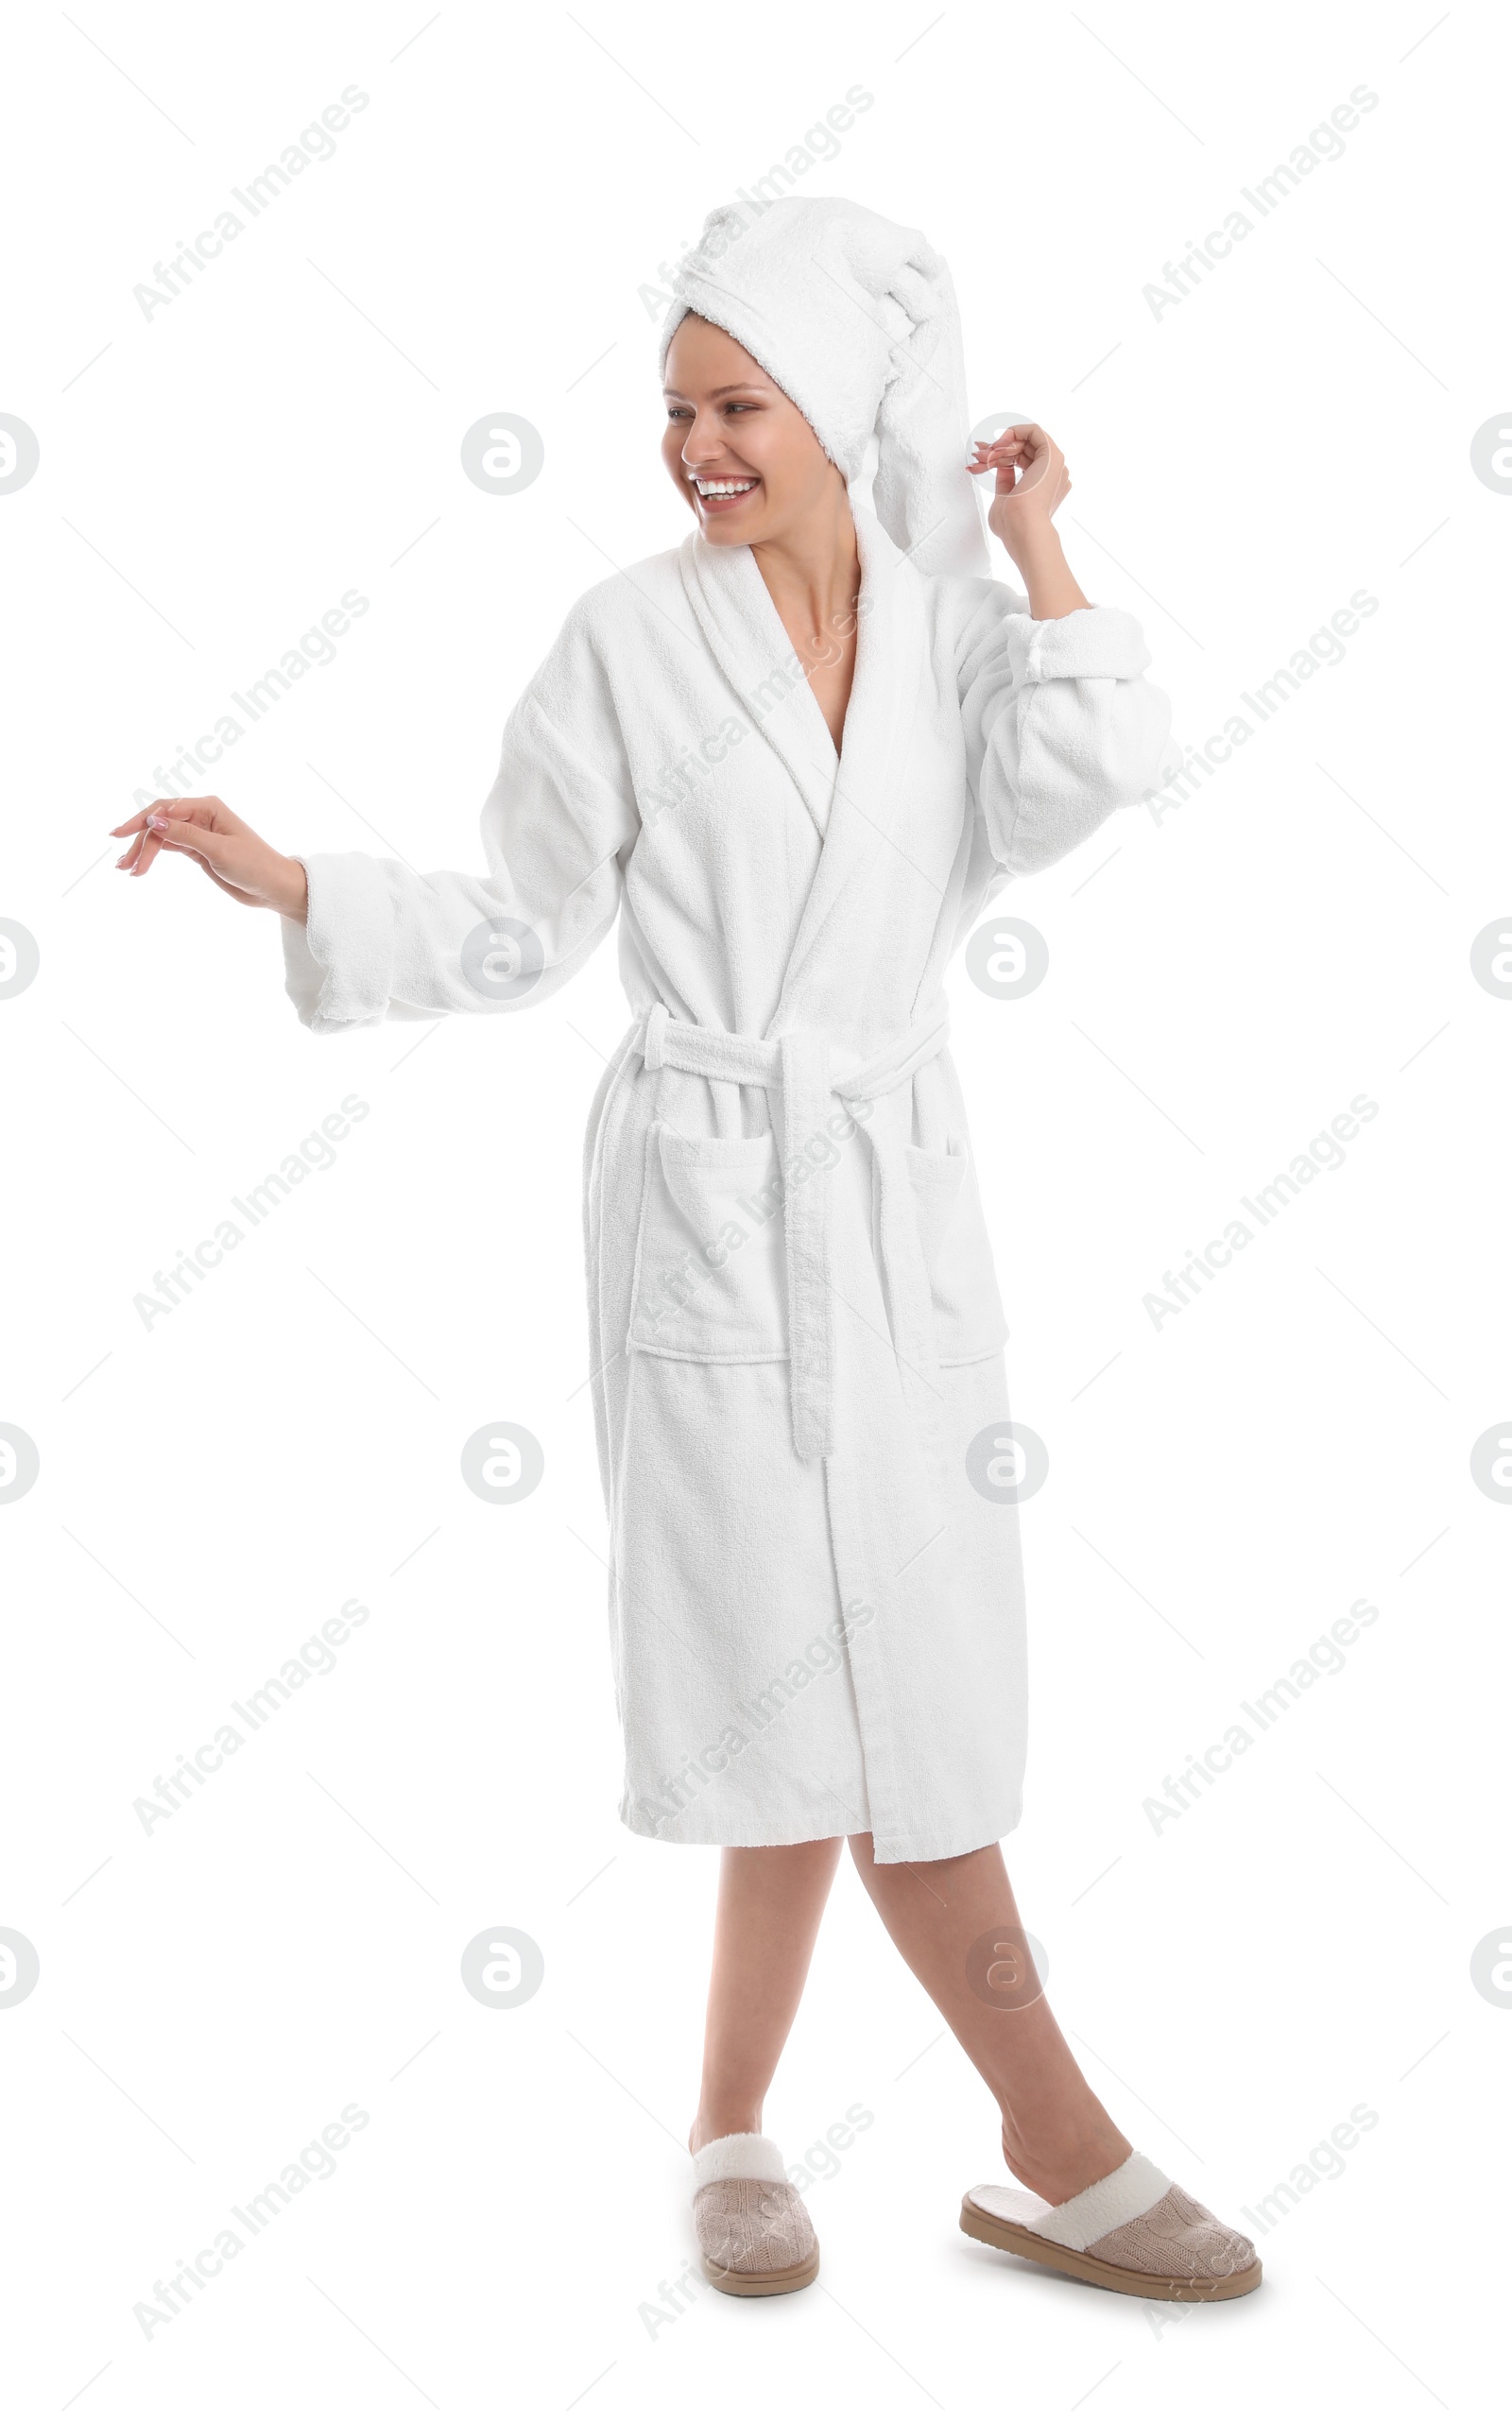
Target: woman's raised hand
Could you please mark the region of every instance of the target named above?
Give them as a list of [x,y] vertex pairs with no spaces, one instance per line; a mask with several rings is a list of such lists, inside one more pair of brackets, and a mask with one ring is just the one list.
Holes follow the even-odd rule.
[[975,440],[974,458],[968,467],[974,476],[992,469],[997,473],[994,498],[988,513],[988,525],[1022,568],[1023,558],[1050,534],[1051,519],[1072,486],[1063,454],[1039,424],[1022,424],[1004,430],[994,441]]
[[135,876],[144,875],[163,850],[193,858],[220,888],[244,904],[271,908],[302,923],[306,916],[307,878],[301,862],[277,852],[215,797],[162,799],[112,831],[115,837],[135,836],[116,865]]
[[994,441],[974,440],[973,456],[967,467],[973,476],[992,470],[996,474],[995,492],[988,515],[988,525],[1005,546],[1024,581],[1032,615],[1050,620],[1086,607],[1089,602],[1070,571],[1052,518],[1073,484],[1062,453],[1042,428],[1031,422],[1004,430]]

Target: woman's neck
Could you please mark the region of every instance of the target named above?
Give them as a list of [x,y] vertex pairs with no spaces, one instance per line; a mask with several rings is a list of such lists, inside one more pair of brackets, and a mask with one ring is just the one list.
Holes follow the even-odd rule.
[[794,531],[780,538],[753,542],[751,550],[770,596],[790,634],[798,630],[819,639],[853,612],[862,581],[857,536],[845,488],[836,481],[834,492]]

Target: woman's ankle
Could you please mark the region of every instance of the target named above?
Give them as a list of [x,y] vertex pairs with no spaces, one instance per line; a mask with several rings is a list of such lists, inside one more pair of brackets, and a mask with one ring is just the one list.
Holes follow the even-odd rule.
[[1008,2167],[1024,2186],[1052,2205],[1060,2205],[1121,2167],[1134,2148],[1101,2109],[1054,2127],[1038,2119],[1027,2127],[1020,2127],[1005,2113],[1002,2129],[1002,2147]]
[[762,2134],[762,2117],[759,2107],[754,2114],[733,2115],[727,2110],[706,2110],[701,2106],[689,2132],[689,2151],[695,2155],[710,2142],[730,2134]]

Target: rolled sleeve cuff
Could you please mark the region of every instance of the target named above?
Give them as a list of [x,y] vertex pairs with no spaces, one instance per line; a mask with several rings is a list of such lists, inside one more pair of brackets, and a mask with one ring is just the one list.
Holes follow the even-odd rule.
[[1037,620],[1026,614],[1006,616],[1003,625],[1015,684],[1029,684],[1064,678],[1137,679],[1152,661],[1137,618],[1122,608],[1091,605],[1054,619]]
[[281,918],[286,991],[301,1022],[318,1034],[384,1022],[390,1002],[395,907],[381,866],[363,852],[298,856],[306,872],[308,892],[306,922]]

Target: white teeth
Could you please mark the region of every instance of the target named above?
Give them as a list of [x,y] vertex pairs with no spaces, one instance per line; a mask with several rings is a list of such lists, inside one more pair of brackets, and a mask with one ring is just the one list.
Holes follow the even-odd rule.
[[696,485],[700,494],[708,496],[747,493],[756,483],[752,481],[735,482],[714,482],[696,480]]

